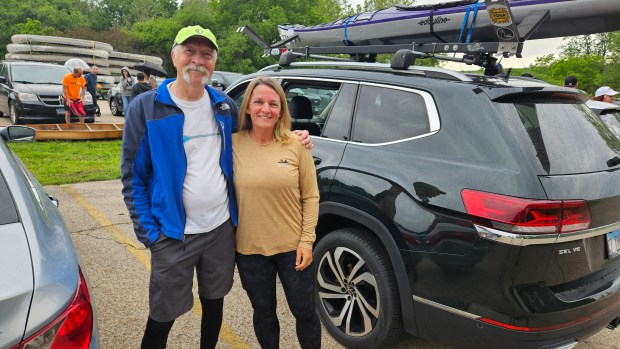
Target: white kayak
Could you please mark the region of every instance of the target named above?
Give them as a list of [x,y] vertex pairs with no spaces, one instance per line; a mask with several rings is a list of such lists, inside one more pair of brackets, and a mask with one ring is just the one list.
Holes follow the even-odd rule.
[[[405,7],[398,6],[372,12],[365,12],[331,22],[313,26],[293,25],[279,25],[278,30],[281,38],[285,39],[297,35],[297,39],[286,44],[287,47],[317,47],[326,46],[403,44],[441,42],[464,42],[466,35],[471,27],[471,42],[492,42],[498,40],[485,5],[484,0],[463,0],[449,3]],[[620,0],[509,0],[513,22],[518,25],[534,10],[550,10],[550,20],[543,22],[540,26],[528,39],[538,39],[608,32],[620,30]],[[473,12],[477,12],[476,18],[472,26]]]

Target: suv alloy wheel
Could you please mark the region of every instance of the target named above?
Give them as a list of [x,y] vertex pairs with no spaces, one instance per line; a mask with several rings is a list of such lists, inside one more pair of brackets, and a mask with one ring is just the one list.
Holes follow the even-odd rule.
[[9,102],[10,116],[11,121],[13,125],[17,125],[21,124],[21,121],[16,108],[14,104],[14,102]]
[[395,342],[403,332],[398,291],[393,271],[384,250],[362,230],[354,228],[346,228],[331,232],[317,244],[314,254],[317,265],[317,308],[323,323],[337,340],[348,348],[373,348]]

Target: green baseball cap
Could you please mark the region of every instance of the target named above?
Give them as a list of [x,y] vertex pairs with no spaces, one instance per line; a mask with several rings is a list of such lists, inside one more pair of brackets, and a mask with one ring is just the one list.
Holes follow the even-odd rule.
[[208,29],[203,28],[198,25],[190,26],[180,29],[176,36],[174,40],[173,49],[177,45],[182,44],[188,39],[192,37],[200,37],[206,39],[211,42],[211,43],[216,50],[219,50],[216,39],[215,35]]

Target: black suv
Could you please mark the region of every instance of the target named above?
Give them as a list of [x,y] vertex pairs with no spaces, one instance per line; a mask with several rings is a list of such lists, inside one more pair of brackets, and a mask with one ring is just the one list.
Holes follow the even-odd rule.
[[[0,115],[9,116],[13,124],[32,123],[65,123],[65,112],[62,100],[62,83],[64,76],[71,72],[69,68],[60,65],[47,63],[5,61],[0,63]],[[84,109],[87,114],[85,122],[94,122],[94,114],[95,110],[91,95],[86,92],[84,104]],[[75,122],[79,119],[74,116]]]
[[241,79],[226,91],[239,104],[249,81],[257,75],[267,75],[279,80],[286,93],[295,129],[308,129],[313,136],[315,161],[321,198],[314,258],[316,264],[317,310],[330,334],[347,348],[374,348],[392,343],[405,331],[419,337],[464,348],[569,348],[603,328],[616,328],[620,319],[620,142],[584,103],[588,97],[578,90],[552,86],[533,79],[466,74],[438,68],[412,67],[402,70],[375,63],[301,62],[286,67],[275,65]]

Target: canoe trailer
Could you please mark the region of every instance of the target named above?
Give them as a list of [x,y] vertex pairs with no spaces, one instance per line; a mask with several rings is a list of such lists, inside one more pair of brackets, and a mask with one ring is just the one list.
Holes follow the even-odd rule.
[[[495,37],[489,42],[419,43],[413,42],[409,44],[357,45],[349,41],[340,46],[296,47],[285,47],[286,44],[299,40],[298,35],[294,35],[269,45],[247,26],[239,27],[237,31],[245,34],[259,45],[264,51],[264,56],[279,56],[279,66],[288,66],[298,57],[332,60],[354,61],[361,62],[375,62],[377,54],[386,54],[395,53],[390,66],[395,69],[406,69],[419,58],[433,58],[448,61],[460,62],[470,65],[476,65],[484,68],[485,75],[495,75],[503,73],[501,67],[493,55],[500,55],[507,58],[514,55],[518,58],[522,57],[523,44],[536,30],[539,26],[550,19],[550,10],[533,10],[517,25],[514,21],[508,0],[484,0],[485,6],[494,29]],[[349,54],[350,60],[328,56],[321,56],[325,54]],[[436,55],[440,53],[464,53],[462,58],[444,55]]]

